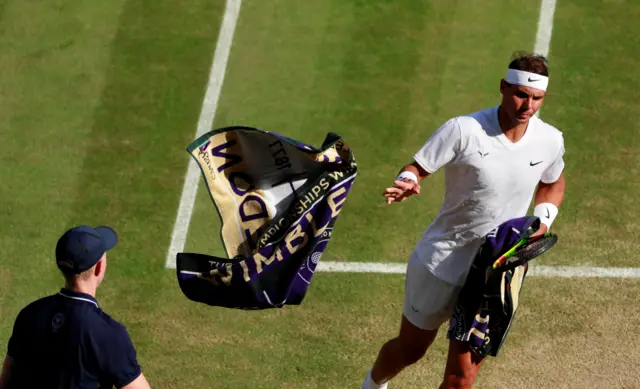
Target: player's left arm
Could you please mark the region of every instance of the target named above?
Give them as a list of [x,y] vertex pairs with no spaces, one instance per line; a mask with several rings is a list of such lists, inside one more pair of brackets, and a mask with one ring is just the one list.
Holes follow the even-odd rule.
[[551,164],[545,170],[542,174],[535,193],[535,205],[533,215],[539,217],[541,224],[540,228],[533,236],[547,233],[559,212],[560,206],[564,199],[566,186],[563,173],[565,165],[563,157],[565,152],[564,139],[561,135],[553,140],[557,148],[557,153]]
[[545,183],[540,181],[537,189],[535,193],[535,202],[534,215],[539,217],[541,221],[541,228],[535,235],[546,233],[549,229],[559,211],[561,204],[564,199],[566,186],[565,182],[564,175],[561,173],[558,179],[551,183]]
[[24,343],[25,335],[30,327],[26,319],[26,309],[22,309],[15,320],[12,333],[7,346],[7,352],[3,362],[2,369],[0,376],[0,389],[6,389],[10,387],[16,387],[15,383],[11,384],[11,379],[16,380],[14,373],[16,370],[16,365],[21,359],[22,351],[26,348]]
[[12,372],[14,365],[14,361],[12,357],[7,354],[3,362],[2,371],[0,374],[0,389],[4,389],[9,387],[9,382],[11,379]]

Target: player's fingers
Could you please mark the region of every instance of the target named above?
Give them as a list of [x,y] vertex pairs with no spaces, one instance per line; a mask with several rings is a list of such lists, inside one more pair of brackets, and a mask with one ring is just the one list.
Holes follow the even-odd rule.
[[383,194],[384,197],[388,200],[388,199],[392,199],[399,196],[397,193],[389,192],[385,191]]
[[548,233],[548,228],[545,224],[541,224],[540,228],[528,238],[532,238],[545,234],[547,231]]
[[385,188],[384,193],[392,193],[400,192],[404,191],[400,188],[394,187],[387,187],[389,188]]
[[530,238],[534,238],[538,236],[542,235],[546,232],[541,229],[540,229],[534,233],[533,234],[528,237]]
[[394,183],[396,186],[404,190],[411,190],[411,189],[415,184],[415,182],[411,181],[407,181],[395,180]]
[[416,183],[412,181],[408,180],[407,181],[395,180],[394,182],[394,186],[386,188],[383,194],[387,199],[387,204],[391,204],[393,202],[405,201],[410,195],[420,193],[420,186]]
[[391,187],[386,189],[385,190],[384,194],[387,195],[387,194],[392,195],[392,194],[399,195],[405,192],[406,191],[400,188]]
[[411,191],[412,193],[419,194],[420,192],[420,185],[417,183],[413,181],[409,180],[404,180],[406,181],[396,181],[393,183],[407,191]]

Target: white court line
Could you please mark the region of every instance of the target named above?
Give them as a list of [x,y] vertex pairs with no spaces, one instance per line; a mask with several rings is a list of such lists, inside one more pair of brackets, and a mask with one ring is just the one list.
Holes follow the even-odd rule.
[[[535,53],[548,57],[550,47],[553,25],[553,21],[556,5],[556,0],[542,0],[540,7],[540,12],[536,37],[536,40],[534,48],[534,53]],[[536,112],[535,116],[540,117],[541,108]]]
[[[211,130],[219,99],[235,30],[241,6],[241,0],[227,0],[224,15],[217,42],[205,95],[202,106],[196,132],[196,138]],[[190,156],[189,161],[179,205],[165,264],[165,268],[176,268],[176,254],[184,250],[185,244],[199,183],[200,173],[198,166]]]
[[[530,276],[557,277],[603,277],[626,278],[640,278],[640,268],[579,267],[557,266],[538,266],[532,265],[528,274]],[[556,5],[556,0],[542,0],[534,50],[535,53],[548,57],[549,53],[553,26],[553,21]],[[538,110],[537,114],[541,113]]]
[[540,8],[540,14],[538,23],[538,27],[534,52],[547,57],[549,52],[552,32],[554,15],[556,6],[556,0],[542,0]]
[[[196,137],[201,135],[211,128],[215,114],[238,16],[242,0],[227,0],[224,18],[219,35],[208,85],[198,124]],[[198,185],[200,172],[195,162],[190,158],[189,166],[185,181],[166,263],[166,268],[175,268],[175,255],[184,249],[186,238],[191,217]],[[565,277],[604,277],[627,278],[640,278],[640,268],[569,267],[565,266],[538,266],[532,265],[528,276]],[[346,272],[396,274],[405,274],[406,264],[399,263],[345,262],[322,262],[318,264],[318,271],[325,272]],[[556,0],[542,0],[534,52],[548,57]]]
[[[580,267],[558,266],[538,266],[532,264],[527,276],[548,277],[568,277],[572,278],[581,277],[589,277],[634,278],[640,278],[640,268],[622,268],[600,267]],[[405,274],[407,263],[383,263],[361,262],[340,262],[320,261],[316,270],[322,272],[372,273],[393,274]]]

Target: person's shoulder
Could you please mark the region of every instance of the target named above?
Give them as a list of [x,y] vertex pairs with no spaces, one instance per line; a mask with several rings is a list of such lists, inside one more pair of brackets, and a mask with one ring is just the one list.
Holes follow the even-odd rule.
[[33,301],[24,307],[19,313],[18,317],[27,317],[36,316],[41,313],[42,310],[50,307],[56,298],[56,294],[43,297]]
[[58,295],[57,294],[53,294],[35,300],[28,304],[24,309],[36,309],[43,306],[47,306],[54,302],[58,297]]
[[133,353],[135,356],[135,347],[127,329],[124,325],[103,311],[100,312],[101,324],[94,334],[93,337],[97,339],[103,354],[107,355],[127,355]]
[[491,107],[490,107],[463,115],[459,116],[479,121],[486,120],[497,114],[497,112],[498,106],[493,106]]
[[534,116],[533,120],[536,120],[538,129],[540,135],[546,138],[550,138],[559,141],[563,141],[563,133],[558,129],[554,126],[544,121],[538,117]]
[[93,311],[93,318],[91,318],[91,328],[86,334],[95,341],[102,353],[119,353],[132,347],[132,341],[126,328],[123,324],[113,318],[102,310]]
[[481,132],[487,132],[486,129],[492,125],[492,120],[498,120],[493,117],[498,114],[496,113],[497,107],[491,107],[482,110],[454,117],[451,120],[455,121],[462,134],[469,134],[476,133],[480,130],[484,129],[486,130]]
[[537,122],[540,129],[550,134],[562,135],[562,132],[557,128],[549,123],[546,122],[537,116],[533,116]]
[[101,323],[102,330],[116,333],[127,333],[126,328],[123,324],[113,318],[102,310],[101,309],[94,311],[94,313],[97,321]]

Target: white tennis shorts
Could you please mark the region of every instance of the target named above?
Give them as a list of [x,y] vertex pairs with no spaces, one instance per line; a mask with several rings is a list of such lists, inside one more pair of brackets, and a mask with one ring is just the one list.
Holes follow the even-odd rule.
[[412,255],[407,267],[405,285],[405,298],[403,312],[404,316],[415,326],[421,329],[428,330],[438,329],[443,323],[450,319],[460,291],[462,286],[451,284],[437,277],[428,269],[424,263]]

